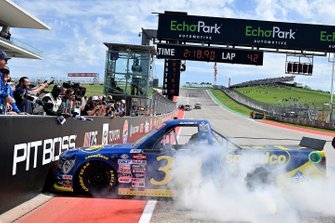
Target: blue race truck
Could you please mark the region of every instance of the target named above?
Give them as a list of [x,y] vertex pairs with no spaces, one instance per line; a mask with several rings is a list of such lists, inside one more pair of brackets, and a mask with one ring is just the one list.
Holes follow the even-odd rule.
[[[246,176],[248,185],[255,177],[266,183],[274,167],[280,166],[284,168],[286,177],[298,181],[306,177],[315,176],[326,176],[326,153],[322,150],[327,141],[303,137],[299,145],[293,146],[278,145],[256,146],[241,146],[233,143],[228,139],[211,128],[209,121],[205,120],[182,120],[174,119],[166,122],[158,128],[154,129],[133,144],[111,144],[71,149],[61,154],[56,174],[56,181],[53,186],[56,191],[85,193],[93,195],[98,194],[106,194],[136,196],[165,197],[173,197],[173,190],[169,186],[173,179],[172,170],[175,156],[183,150],[195,151],[200,148],[209,149],[217,145],[221,146],[224,156],[216,156],[209,160],[205,160],[201,168],[210,171],[209,164],[213,169],[213,165],[233,165],[244,155],[258,154],[262,159],[262,164]],[[189,133],[186,138],[179,134],[181,130]]]

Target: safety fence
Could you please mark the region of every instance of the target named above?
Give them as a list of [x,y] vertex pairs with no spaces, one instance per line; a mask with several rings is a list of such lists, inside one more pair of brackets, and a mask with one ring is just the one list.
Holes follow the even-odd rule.
[[316,107],[315,105],[299,104],[300,103],[290,104],[275,104],[263,103],[250,98],[237,92],[232,89],[221,86],[215,86],[214,89],[219,89],[236,102],[248,107],[252,110],[259,112],[264,113],[267,119],[308,126],[328,129],[335,130],[335,117],[330,118],[331,111],[329,106]]

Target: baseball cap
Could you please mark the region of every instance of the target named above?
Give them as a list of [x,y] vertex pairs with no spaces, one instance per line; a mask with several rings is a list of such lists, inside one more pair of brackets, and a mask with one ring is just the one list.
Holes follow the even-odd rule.
[[96,101],[100,100],[98,96],[92,96],[92,101]]
[[4,66],[4,68],[0,69],[3,71],[4,70],[8,72],[9,74],[10,72],[10,70],[8,66]]
[[0,59],[3,59],[8,60],[12,58],[10,57],[2,50],[0,50]]

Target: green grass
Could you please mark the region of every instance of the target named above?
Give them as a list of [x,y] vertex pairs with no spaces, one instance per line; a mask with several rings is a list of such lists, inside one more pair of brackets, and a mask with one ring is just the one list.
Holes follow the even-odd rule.
[[[86,87],[86,94],[84,95],[88,96],[88,97],[97,95],[98,96],[103,95],[103,90],[104,86],[102,85],[83,85],[83,87]],[[46,91],[51,92],[54,85],[52,85],[50,86],[46,89]]]
[[222,103],[229,108],[235,111],[245,115],[249,116],[249,114],[253,110],[240,104],[236,102],[230,98],[225,94],[222,91],[218,90],[212,90],[213,95]]
[[303,104],[314,105],[320,108],[326,103],[328,103],[330,99],[330,94],[313,90],[304,89],[300,88],[284,86],[272,87],[274,86],[256,86],[258,87],[253,87],[237,88],[236,91],[244,95],[257,101],[266,103],[275,104],[296,104],[298,103]]
[[[251,109],[236,102],[230,98],[220,90],[212,90],[213,95],[223,104],[229,108],[244,115],[245,115],[249,116],[252,109]],[[308,129],[325,132],[333,132],[335,131],[331,130],[317,128],[306,126],[298,125],[289,123],[285,123],[271,120],[271,121],[276,122],[287,125],[303,128]]]
[[104,86],[102,85],[84,85],[82,86],[86,88],[86,94],[84,95],[88,96],[88,97],[97,95],[98,96],[103,95],[103,90]]

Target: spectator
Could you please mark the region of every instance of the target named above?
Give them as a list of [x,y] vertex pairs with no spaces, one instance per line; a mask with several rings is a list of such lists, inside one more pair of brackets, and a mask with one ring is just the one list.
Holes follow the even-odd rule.
[[103,105],[102,105],[100,100],[98,96],[94,96],[88,100],[84,110],[83,111],[83,115],[94,116],[105,116],[106,114],[106,107]]
[[9,86],[10,78],[10,71],[8,67],[7,66],[3,66],[5,67],[1,69],[1,87],[0,85],[1,91],[1,95],[3,96],[2,105],[2,112],[13,112],[17,114],[21,113],[20,112],[16,105],[15,100],[13,100],[13,91],[10,85]]
[[125,111],[123,107],[121,102],[118,101],[115,105],[115,116],[122,117],[125,115]]
[[61,115],[62,111],[61,109],[62,101],[60,94],[62,90],[61,86],[57,85],[55,85],[50,93],[45,94],[42,98],[43,105],[43,109],[46,113],[48,115],[58,116]]
[[6,65],[8,60],[10,59],[4,51],[0,50],[0,114],[4,113],[6,111],[7,107],[7,102],[10,103],[14,102],[13,97],[11,97],[8,93],[6,85],[3,80],[3,76],[2,69],[4,69]]
[[115,118],[115,111],[114,104],[109,104],[106,108],[106,116],[110,117],[111,118]]
[[33,110],[33,103],[27,99],[27,94],[30,95],[37,95],[43,90],[48,87],[47,83],[40,84],[39,86],[33,87],[28,77],[21,77],[14,93],[14,98],[20,110],[27,113],[32,114]]
[[1,33],[0,31],[0,36],[8,40],[10,40],[11,36],[11,33],[9,31],[10,27],[9,26],[5,26],[5,24],[2,28]]
[[70,88],[66,90],[62,105],[62,112],[64,117],[70,117],[72,115],[74,107],[75,97],[74,90]]

